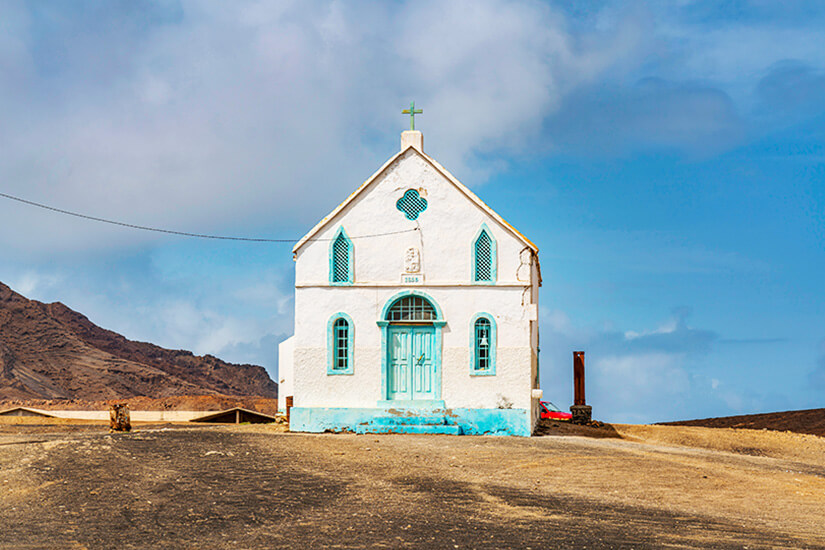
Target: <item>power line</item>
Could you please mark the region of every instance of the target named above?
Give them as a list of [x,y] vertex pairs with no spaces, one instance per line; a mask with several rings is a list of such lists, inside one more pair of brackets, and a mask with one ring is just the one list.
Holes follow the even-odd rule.
[[[0,193],[1,197],[54,212],[89,220],[134,229],[188,237],[207,239],[252,242],[279,243],[295,243],[300,239],[276,239],[241,237],[200,234],[166,229],[133,224],[87,215],[50,206],[21,198],[4,193]],[[360,239],[385,236],[417,231],[419,227],[415,228],[378,234],[355,236],[349,239]],[[310,241],[330,241],[333,239],[310,239]]]

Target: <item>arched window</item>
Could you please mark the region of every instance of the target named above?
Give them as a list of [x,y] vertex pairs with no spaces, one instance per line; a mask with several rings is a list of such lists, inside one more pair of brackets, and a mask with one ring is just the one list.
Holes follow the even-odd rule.
[[345,230],[341,226],[332,242],[330,249],[330,283],[336,285],[345,285],[352,284],[353,280],[353,247],[352,242],[347,235]]
[[403,297],[394,302],[387,313],[386,320],[398,322],[421,321],[435,321],[437,318],[437,314],[434,308],[426,298],[419,296],[412,295]]
[[351,318],[347,315],[343,313],[337,313],[330,318],[328,325],[328,374],[352,374],[353,370],[354,330],[354,326]]
[[489,229],[484,223],[473,243],[473,281],[479,283],[493,283],[496,279],[496,243]]
[[470,344],[471,356],[470,375],[495,375],[496,345],[496,327],[494,319],[489,314],[478,314],[473,319],[471,325],[471,333]]

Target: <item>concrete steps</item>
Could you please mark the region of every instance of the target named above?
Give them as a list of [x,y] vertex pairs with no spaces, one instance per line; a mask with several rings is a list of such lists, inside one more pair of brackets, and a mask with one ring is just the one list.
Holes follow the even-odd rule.
[[412,414],[408,415],[397,415],[376,417],[372,422],[376,424],[385,425],[443,425],[448,423],[446,415],[437,415],[427,414],[415,415]]
[[456,425],[417,425],[405,424],[393,425],[365,424],[356,426],[356,433],[361,434],[387,434],[391,433],[406,434],[434,434],[461,435],[461,428]]
[[442,414],[423,413],[419,414],[413,413],[398,414],[377,417],[367,423],[356,426],[356,433],[363,434],[385,434],[392,433],[415,434],[437,434],[458,435],[462,434],[460,426],[448,423],[448,418]]

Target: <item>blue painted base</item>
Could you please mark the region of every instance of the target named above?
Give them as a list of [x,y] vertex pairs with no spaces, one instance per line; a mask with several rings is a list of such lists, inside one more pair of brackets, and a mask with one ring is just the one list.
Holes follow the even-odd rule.
[[418,409],[395,407],[363,408],[318,408],[292,407],[290,418],[290,431],[301,432],[405,433],[445,434],[530,436],[530,412],[524,409]]

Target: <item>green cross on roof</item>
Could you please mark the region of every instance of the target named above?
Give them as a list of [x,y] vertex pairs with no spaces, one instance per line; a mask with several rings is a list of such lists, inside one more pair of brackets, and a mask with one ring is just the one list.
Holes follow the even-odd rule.
[[409,109],[402,110],[402,114],[410,114],[410,130],[414,130],[414,118],[415,114],[422,114],[424,110],[418,109],[416,111],[414,101],[412,101]]

